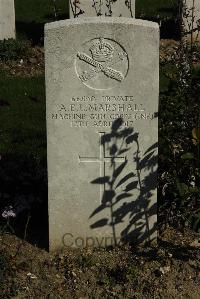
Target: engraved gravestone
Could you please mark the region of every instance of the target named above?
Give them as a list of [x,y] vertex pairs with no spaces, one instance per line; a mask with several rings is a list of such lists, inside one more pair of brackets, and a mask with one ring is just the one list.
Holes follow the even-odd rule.
[[187,32],[191,34],[188,34],[188,38],[191,38],[192,36],[193,42],[198,41],[200,40],[200,1],[198,0],[184,0],[183,3],[184,3],[183,10],[183,20],[186,33]]
[[11,38],[15,38],[15,15],[14,0],[0,0],[0,40],[8,39]]
[[45,26],[45,52],[46,74],[48,163],[49,219],[49,237],[51,250],[64,246],[82,247],[87,246],[106,246],[128,241],[135,242],[147,241],[156,237],[156,213],[157,193],[156,178],[158,129],[157,118],[159,86],[159,29],[156,23],[128,18],[77,18],[72,20],[55,22]]
[[70,12],[70,18],[83,17],[94,17],[98,16],[119,17],[130,17],[134,18],[135,16],[135,0],[118,0],[114,1],[106,0],[81,0],[83,1],[75,0],[69,0]]

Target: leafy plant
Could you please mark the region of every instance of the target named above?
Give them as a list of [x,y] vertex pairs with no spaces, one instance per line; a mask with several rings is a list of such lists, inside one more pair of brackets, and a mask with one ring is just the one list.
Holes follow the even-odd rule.
[[[160,113],[159,124],[160,128],[159,141],[160,148],[159,165],[159,185],[160,211],[161,215],[160,219],[165,219],[166,223],[181,226],[190,226],[198,231],[200,227],[199,209],[200,203],[200,165],[199,142],[199,120],[200,116],[199,101],[200,84],[199,86],[200,71],[191,64],[190,75],[185,77],[186,82],[177,80],[176,76],[170,80],[170,87],[168,91],[161,94],[160,101]],[[178,74],[179,78],[183,77],[185,71],[184,66],[177,69],[182,73]]]
[[136,280],[139,274],[138,268],[134,265],[130,265],[126,270],[126,275],[125,273],[126,279],[127,281],[132,282]]
[[[169,89],[161,93],[160,100],[160,116],[159,120],[160,134],[159,179],[160,219],[165,219],[165,223],[181,226],[189,226],[198,231],[200,227],[199,209],[200,205],[200,159],[199,142],[200,120],[199,95],[200,91],[200,71],[196,64],[200,56],[200,49],[198,44],[196,44],[193,38],[194,18],[191,19],[185,0],[179,0],[180,10],[180,21],[181,39],[179,45],[175,51],[173,56],[166,61],[162,62],[161,65],[163,72],[169,80]],[[187,19],[189,31],[186,31],[183,17]],[[195,9],[194,6],[191,9],[192,13]],[[190,39],[185,37],[192,35]]]
[[85,268],[93,266],[95,264],[93,260],[92,256],[82,255],[78,255],[77,258],[76,263],[77,261],[78,266],[81,268]]
[[2,290],[4,287],[4,281],[6,274],[9,269],[10,266],[9,263],[8,259],[4,252],[1,251],[0,254],[0,289]]

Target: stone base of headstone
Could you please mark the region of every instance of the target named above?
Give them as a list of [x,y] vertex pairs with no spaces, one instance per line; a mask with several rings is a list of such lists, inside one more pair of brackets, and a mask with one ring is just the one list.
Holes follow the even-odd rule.
[[159,27],[156,23],[128,18],[79,18],[52,23],[45,25],[45,56],[46,72],[48,179],[49,205],[49,229],[50,251],[64,246],[81,247],[89,246],[98,247],[104,247],[125,242],[136,243],[149,241],[155,239],[157,234],[156,226],[157,214],[156,208],[157,200],[157,184],[156,180],[157,162],[158,123],[157,117],[159,90]]
[[8,39],[11,38],[15,38],[15,13],[14,0],[0,0],[0,40]]

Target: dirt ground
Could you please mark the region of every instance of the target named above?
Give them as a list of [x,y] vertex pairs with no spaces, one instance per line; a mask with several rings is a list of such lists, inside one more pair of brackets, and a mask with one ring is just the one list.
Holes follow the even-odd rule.
[[33,47],[32,48],[30,44],[30,56],[27,58],[23,58],[23,57],[15,61],[16,60],[11,60],[4,62],[0,60],[0,69],[6,70],[9,74],[16,76],[18,75],[23,76],[29,76],[40,75],[44,73],[44,48],[37,46]]
[[158,243],[150,246],[133,248],[128,246],[111,249],[94,249],[90,248],[80,249],[65,248],[62,252],[49,253],[35,247],[13,235],[4,234],[1,238],[0,249],[0,298],[11,298],[20,299],[31,298],[38,299],[42,298],[53,299],[91,299],[110,298],[108,299],[137,298],[143,299],[160,298],[167,299],[192,298],[196,299],[200,298],[200,239],[198,235],[188,230],[182,232],[169,228],[158,238]]

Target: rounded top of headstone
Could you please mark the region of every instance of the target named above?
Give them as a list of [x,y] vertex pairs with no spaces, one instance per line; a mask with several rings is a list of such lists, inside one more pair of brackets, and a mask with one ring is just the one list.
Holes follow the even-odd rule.
[[80,26],[84,24],[101,24],[101,21],[103,21],[103,24],[125,24],[123,25],[129,24],[137,26],[149,27],[159,29],[159,25],[158,23],[145,20],[131,18],[117,17],[89,17],[85,18],[76,18],[72,19],[64,20],[48,23],[45,24],[45,30],[56,29],[57,29],[74,25],[80,25]]

